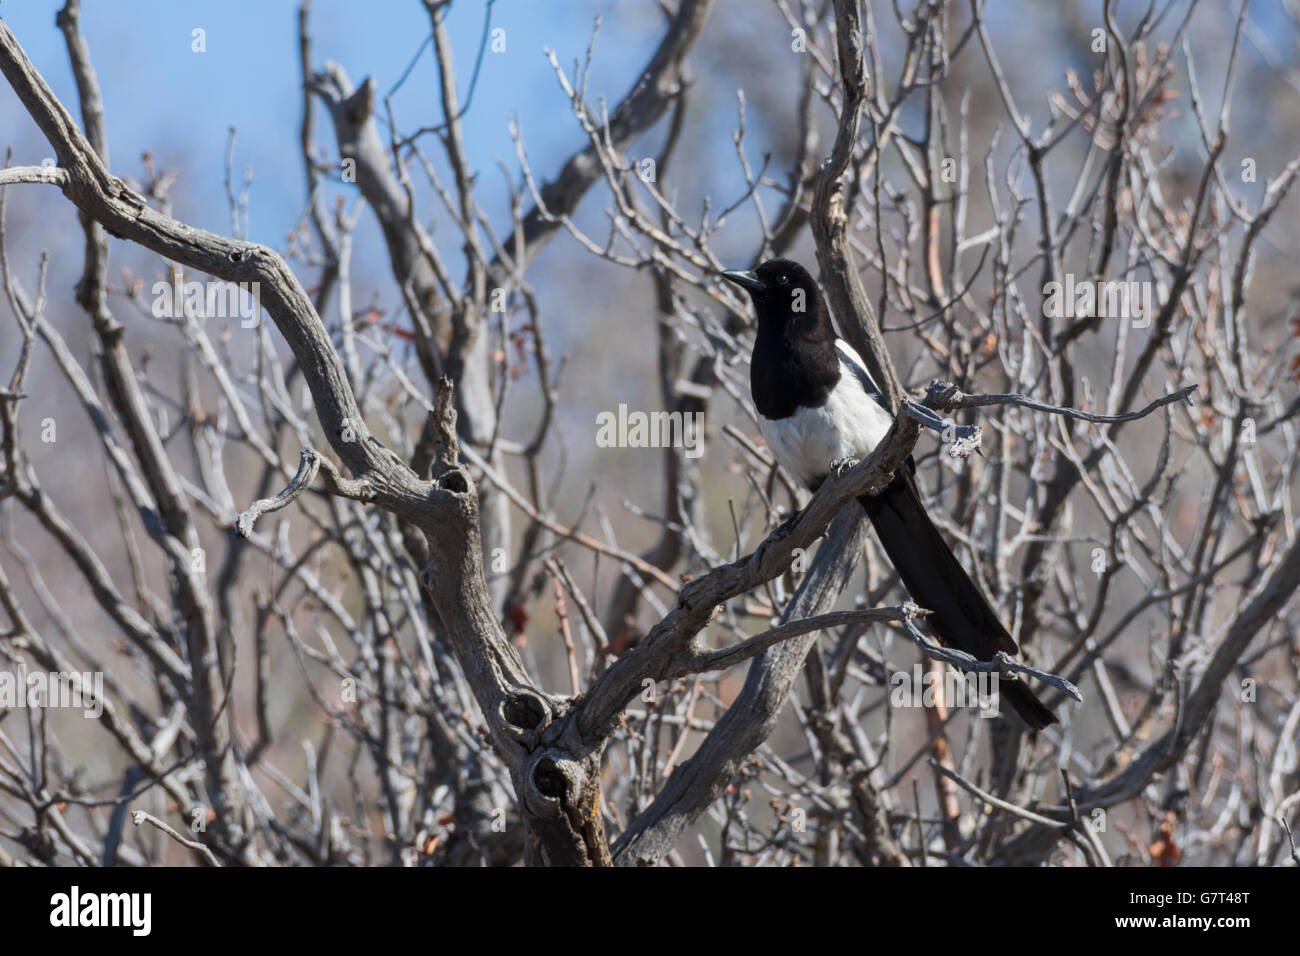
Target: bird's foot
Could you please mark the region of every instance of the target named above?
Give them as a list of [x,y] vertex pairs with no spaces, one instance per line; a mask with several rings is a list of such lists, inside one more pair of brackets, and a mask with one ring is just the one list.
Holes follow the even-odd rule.
[[838,478],[855,466],[861,460],[850,455],[830,462],[830,471],[832,475]]

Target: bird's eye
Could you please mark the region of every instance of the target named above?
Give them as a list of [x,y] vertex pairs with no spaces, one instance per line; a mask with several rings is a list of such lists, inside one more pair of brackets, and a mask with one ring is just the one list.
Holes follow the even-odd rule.
[[782,274],[777,278],[778,284],[783,286],[789,284],[789,279],[787,275]]

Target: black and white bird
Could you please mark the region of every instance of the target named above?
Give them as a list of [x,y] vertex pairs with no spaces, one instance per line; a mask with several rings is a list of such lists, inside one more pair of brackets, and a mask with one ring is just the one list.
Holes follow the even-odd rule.
[[[825,301],[810,273],[789,259],[771,259],[752,271],[723,272],[724,277],[747,291],[756,309],[757,331],[751,362],[751,390],[761,433],[780,466],[813,491],[829,476],[832,462],[869,455],[894,423],[889,405],[858,353],[836,336]],[[987,662],[999,651],[1017,655],[1017,645],[928,516],[914,480],[915,465],[910,457],[882,492],[858,499],[913,601],[932,612],[924,619],[941,642]],[[1006,700],[1032,729],[1041,729],[1057,719],[1021,680],[1005,675],[999,681],[999,699]]]

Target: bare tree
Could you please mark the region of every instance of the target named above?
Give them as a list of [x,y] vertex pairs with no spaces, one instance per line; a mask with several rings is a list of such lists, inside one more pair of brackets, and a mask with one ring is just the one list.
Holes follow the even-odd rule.
[[[242,197],[228,174],[229,236],[176,219],[164,171],[130,182],[110,170],[102,97],[74,0],[58,16],[81,103],[79,125],[0,22],[0,71],[57,160],[0,171],[0,266],[18,352],[0,402],[3,445],[0,657],[63,680],[99,719],[0,702],[0,863],[146,864],[185,857],[199,864],[887,865],[1199,862],[1259,866],[1298,860],[1290,834],[1300,801],[1296,627],[1300,545],[1293,501],[1299,405],[1282,322],[1250,303],[1253,273],[1277,268],[1272,223],[1300,168],[1300,155],[1241,181],[1227,154],[1236,70],[1252,25],[1242,3],[1224,70],[1198,73],[1188,38],[1199,4],[1122,18],[1109,0],[1087,39],[1096,70],[1050,91],[1044,122],[1020,103],[981,2],[920,1],[881,24],[871,3],[776,4],[793,52],[785,79],[800,90],[783,176],[751,160],[746,95],[737,103],[734,194],[687,213],[679,177],[710,0],[678,0],[641,75],[617,104],[588,89],[599,29],[571,71],[547,51],[579,148],[548,175],[532,167],[521,123],[512,122],[517,166],[504,166],[509,221],[485,214],[463,123],[474,89],[457,79],[445,0],[423,0],[438,85],[427,126],[396,115],[393,100],[315,53],[308,2],[298,12],[305,210],[282,251],[246,239]],[[876,451],[803,496],[756,439],[748,388],[751,312],[719,277],[747,218],[758,227],[751,258],[814,254],[833,313],[898,411],[895,427]],[[552,239],[587,267],[645,293],[658,373],[651,428],[683,427],[659,452],[661,493],[647,485],[615,521],[602,500],[571,511],[554,487],[563,471],[564,359],[529,267]],[[1024,658],[981,661],[937,645],[850,501],[880,488],[913,454],[937,519],[1018,640]],[[35,355],[48,355],[91,423],[107,475],[97,517],[118,529],[110,552],[43,485],[32,451]],[[45,257],[34,281],[11,268],[3,205],[13,184],[52,184],[79,211],[86,245],[75,298],[91,335],[88,364],[55,323]],[[1021,674],[1038,683],[1063,723],[1032,736],[1010,718],[983,721],[942,689],[955,672]],[[353,231],[373,215],[386,248],[390,308],[358,308],[353,294]],[[108,257],[116,247],[144,250],[171,290],[150,301],[143,280],[110,283]],[[177,349],[179,382],[171,388],[131,353],[136,331]],[[1182,83],[1195,136],[1174,165],[1169,103]],[[92,599],[105,632],[87,640],[63,612],[73,593]],[[220,328],[211,305],[253,296],[253,321]],[[898,703],[915,665],[931,692],[915,721]],[[85,749],[107,747],[108,783],[85,779]],[[633,521],[658,539],[643,552],[618,541]],[[281,701],[321,722],[307,735],[276,710]],[[604,204],[603,235],[578,210]]]

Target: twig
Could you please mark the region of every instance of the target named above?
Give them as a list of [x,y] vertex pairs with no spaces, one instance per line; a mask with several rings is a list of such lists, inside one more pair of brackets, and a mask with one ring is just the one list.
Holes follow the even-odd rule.
[[314,479],[320,469],[322,458],[314,449],[304,448],[301,454],[298,470],[284,490],[273,497],[260,499],[236,517],[235,528],[241,536],[247,538],[251,535],[255,521],[264,514],[280,510],[298,498]]
[[147,822],[158,828],[184,846],[202,853],[212,867],[221,867],[220,863],[210,848],[200,842],[189,840],[164,821],[142,810],[132,810],[131,815],[132,823],[137,826]]

